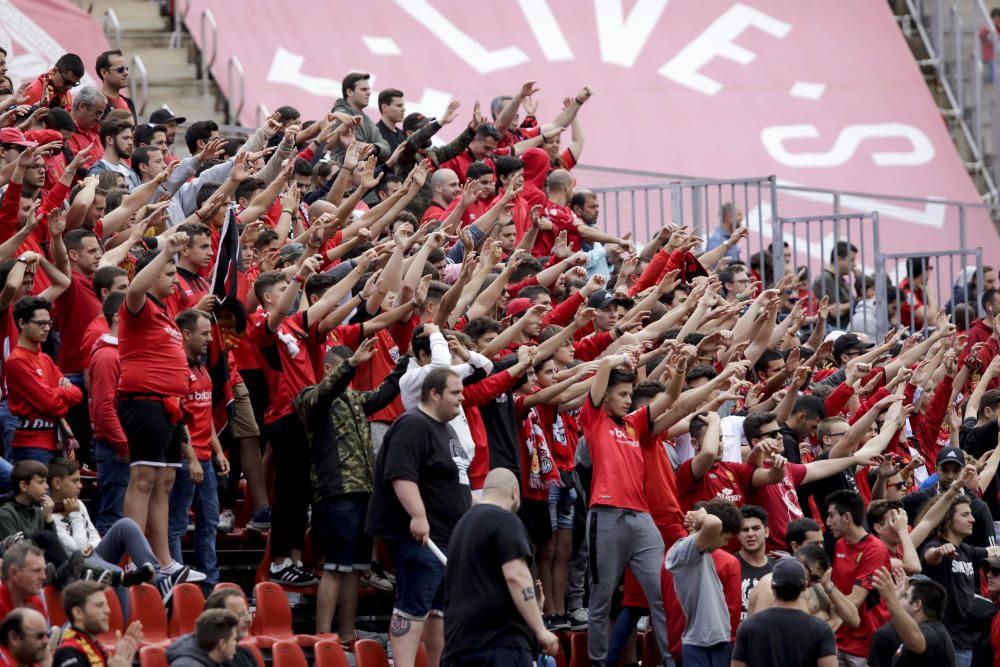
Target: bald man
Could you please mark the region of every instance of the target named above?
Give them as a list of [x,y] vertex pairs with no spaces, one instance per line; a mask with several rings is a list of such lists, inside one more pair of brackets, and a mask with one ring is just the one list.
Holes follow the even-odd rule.
[[520,505],[520,492],[516,476],[506,468],[496,468],[486,476],[481,501],[469,510],[456,525],[449,544],[446,585],[444,666],[453,667],[504,665],[532,665],[532,657],[540,650],[550,655],[558,653],[558,638],[545,628],[533,574],[531,546],[526,530],[515,513]]
[[23,607],[12,610],[0,623],[0,659],[7,667],[28,667],[41,664],[50,664],[51,658],[48,622],[42,614],[35,610]]
[[445,216],[445,212],[456,196],[460,195],[462,188],[458,175],[452,169],[442,168],[433,173],[430,180],[431,192],[431,201],[420,220],[421,224],[430,219],[443,220]]

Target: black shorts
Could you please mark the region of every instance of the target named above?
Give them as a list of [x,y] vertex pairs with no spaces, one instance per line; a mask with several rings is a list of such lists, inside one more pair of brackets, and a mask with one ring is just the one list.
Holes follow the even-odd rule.
[[524,525],[533,544],[539,552],[550,540],[552,536],[552,529],[548,501],[523,498],[518,514]]
[[369,497],[368,493],[352,493],[340,496],[324,498],[313,505],[312,518],[314,552],[322,555],[325,560],[323,570],[344,573],[366,571],[370,566],[373,543],[372,537],[363,532]]
[[118,417],[128,441],[131,466],[144,465],[156,467],[181,467],[181,447],[184,434],[182,422],[173,423],[161,401],[138,399],[124,397],[118,399],[117,406]]

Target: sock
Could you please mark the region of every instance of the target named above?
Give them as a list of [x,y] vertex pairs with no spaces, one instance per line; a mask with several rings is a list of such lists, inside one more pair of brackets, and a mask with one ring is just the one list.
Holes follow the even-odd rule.
[[278,572],[292,565],[293,563],[291,559],[286,557],[280,564],[276,563],[272,563],[270,567],[270,572]]
[[174,573],[178,571],[182,568],[181,564],[174,559],[168,566],[161,566],[160,571],[165,574],[169,575]]

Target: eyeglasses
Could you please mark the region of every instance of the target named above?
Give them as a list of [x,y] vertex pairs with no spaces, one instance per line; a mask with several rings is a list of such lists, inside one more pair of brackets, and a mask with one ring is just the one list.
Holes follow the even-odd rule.
[[54,325],[55,321],[53,320],[29,320],[29,323],[34,324],[43,328],[50,328]]
[[830,433],[826,435],[829,437],[840,437],[846,435],[847,431],[841,431],[843,432],[835,433]]
[[118,66],[110,69],[120,74],[125,73],[129,71],[129,67],[125,65],[121,65],[123,66]]
[[895,483],[887,484],[887,488],[894,488],[901,491],[908,487],[908,483],[904,481],[900,481]]
[[65,85],[71,88],[79,86],[81,83],[81,79],[74,80],[70,78],[66,72],[59,71],[59,73]]
[[780,429],[774,429],[774,430],[763,432],[760,435],[765,438],[777,438],[780,434]]

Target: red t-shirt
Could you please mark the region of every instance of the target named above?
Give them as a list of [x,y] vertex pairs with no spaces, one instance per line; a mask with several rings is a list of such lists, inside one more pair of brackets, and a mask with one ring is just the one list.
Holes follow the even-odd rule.
[[444,211],[451,206],[434,201],[432,201],[422,214],[420,221],[421,225],[432,219],[440,221],[443,221],[446,216]]
[[872,580],[873,573],[882,567],[891,569],[889,552],[885,544],[873,535],[867,534],[854,545],[849,545],[844,538],[840,538],[836,543],[831,582],[845,595],[850,595],[854,586],[860,586],[872,592],[869,599],[876,599],[878,604],[870,605],[867,599],[859,608],[860,623],[858,627],[852,629],[843,624],[836,633],[837,645],[839,650],[855,656],[867,656],[873,634],[880,627],[889,621],[889,614],[885,603],[874,590]]
[[85,353],[83,359],[83,370],[90,369],[91,359],[95,345],[102,335],[110,333],[110,328],[102,313],[96,317],[88,324],[83,336],[81,345]]
[[86,330],[89,325],[98,319],[104,321],[101,303],[94,292],[91,279],[74,270],[72,273],[70,285],[56,301],[55,312],[60,334],[59,367],[65,373],[81,373],[85,366],[85,361],[91,349],[83,344]]
[[[414,326],[397,324],[390,328],[400,333],[398,339],[386,329],[382,329],[374,334],[376,339],[375,354],[369,362],[362,364],[357,368],[352,385],[354,389],[361,391],[369,391],[377,388],[392,371],[400,357],[408,348],[408,343]],[[388,406],[368,417],[368,421],[391,422],[403,414],[402,400],[398,396]]]
[[593,462],[593,473],[590,506],[604,506],[648,512],[649,508],[645,495],[643,441],[650,432],[652,426],[648,406],[629,414],[620,422],[612,419],[604,409],[603,404],[594,406],[589,396],[585,400],[579,419]]
[[213,423],[212,418],[212,383],[211,378],[205,366],[198,361],[189,365],[188,373],[189,389],[184,398],[183,402],[184,422],[188,429],[192,447],[199,461],[205,461],[211,459],[212,455],[211,440]]
[[63,387],[58,384],[63,376],[50,357],[39,349],[31,350],[17,345],[6,360],[6,377],[8,381],[8,397],[10,413],[19,419],[12,443],[15,447],[31,447],[53,450],[57,448],[56,429],[58,419],[64,416],[70,408],[82,401],[82,392],[75,386]]
[[[0,618],[6,617],[15,608],[6,582],[0,582]],[[40,595],[29,595],[24,600],[21,607],[33,609],[42,614],[48,622],[49,615],[42,599]]]
[[147,294],[146,302],[137,314],[129,312],[127,302],[123,303],[119,315],[119,349],[121,364],[120,393],[151,394],[167,397],[184,397],[188,391],[188,366],[182,335],[173,319],[168,315],[165,305],[152,296]]
[[676,478],[664,445],[662,436],[648,436],[649,444],[643,441],[644,473],[644,484],[645,494],[651,516],[662,534],[667,526],[682,528],[684,515],[680,502]]
[[89,169],[98,160],[102,158],[103,150],[99,134],[99,124],[90,129],[84,128],[78,128],[70,137],[68,141],[68,145],[72,153],[75,155],[82,149],[88,146],[92,146],[91,152],[87,156],[81,166],[83,169]]
[[692,458],[682,464],[677,472],[677,484],[680,495],[681,507],[686,511],[690,510],[695,503],[719,497],[732,502],[739,508],[747,503],[747,495],[752,486],[752,477],[756,468],[748,464],[722,461],[713,464],[700,479],[695,479],[692,472]]
[[108,336],[97,340],[88,359],[89,369],[88,394],[89,412],[93,427],[93,440],[111,443],[120,455],[128,457],[128,443],[117,414],[116,397],[121,370],[117,339]]
[[762,507],[767,511],[769,535],[766,540],[766,550],[787,550],[787,527],[790,521],[803,518],[804,514],[798,500],[796,490],[804,478],[807,470],[805,465],[788,462],[785,468],[785,476],[781,482],[774,484],[768,484],[750,492],[749,502]]
[[303,389],[317,383],[309,345],[318,345],[316,338],[316,325],[307,322],[305,310],[284,319],[276,332],[270,332],[266,315],[261,317],[249,334],[251,341],[257,345],[258,361],[267,378],[269,393],[269,403],[264,414],[264,423],[269,424],[294,413],[292,401]]

